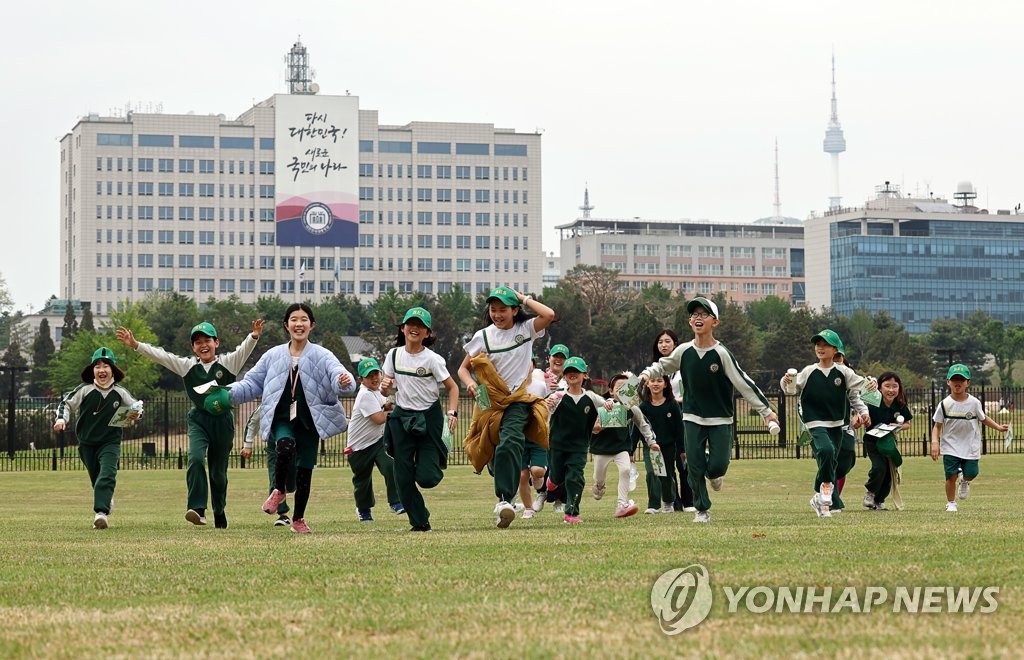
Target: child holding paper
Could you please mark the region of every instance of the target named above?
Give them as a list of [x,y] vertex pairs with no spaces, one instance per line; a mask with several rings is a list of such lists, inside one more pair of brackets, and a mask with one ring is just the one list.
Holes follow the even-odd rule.
[[[674,511],[675,476],[667,457],[681,449],[683,434],[683,421],[679,406],[673,397],[669,377],[663,376],[650,379],[644,392],[644,399],[639,405],[639,410],[648,421],[656,439],[655,445],[645,445],[643,449],[648,495],[648,506],[644,514],[669,513]],[[635,438],[641,431],[638,427],[634,427],[633,434]],[[663,469],[665,474],[656,474]],[[656,464],[660,464],[660,469],[656,469]]]
[[[877,381],[881,399],[877,404],[867,403],[870,419],[869,432],[881,424],[892,424],[897,426],[897,430],[908,430],[911,426],[910,421],[913,417],[900,378],[895,372],[888,371],[881,374]],[[874,510],[886,510],[885,501],[892,489],[892,476],[889,464],[889,458],[881,453],[878,448],[878,439],[867,432],[864,436],[864,447],[871,464],[865,485],[866,490],[863,501],[863,507]]]
[[116,366],[114,354],[104,346],[93,352],[92,361],[82,372],[82,383],[63,397],[57,408],[53,431],[63,432],[73,413],[77,417],[75,430],[78,440],[80,458],[86,467],[93,491],[94,529],[107,529],[116,482],[123,430],[122,426],[110,426],[111,419],[123,408],[133,409],[128,415],[129,420],[137,419],[140,413],[135,409],[141,406],[126,389],[117,384],[124,378],[124,373]]
[[653,431],[637,405],[627,409],[619,400],[616,388],[630,376],[623,373],[613,376],[608,385],[608,393],[613,403],[611,411],[605,411],[602,407],[598,412],[602,429],[591,437],[590,451],[594,458],[594,478],[593,495],[596,500],[600,500],[605,493],[607,470],[610,462],[615,462],[618,472],[617,503],[615,517],[627,517],[635,514],[638,510],[637,505],[629,498],[630,470],[631,466],[629,452],[631,442],[627,424],[631,422],[639,431],[647,443],[648,447],[656,451],[660,450]]
[[955,364],[949,367],[946,378],[951,393],[939,403],[932,417],[933,425],[931,436],[931,458],[936,461],[942,455],[945,476],[946,512],[958,512],[956,496],[965,501],[970,496],[970,483],[979,473],[979,461],[981,453],[981,424],[1005,434],[1009,426],[1001,424],[986,416],[981,402],[968,393],[971,377],[970,369],[965,364]]

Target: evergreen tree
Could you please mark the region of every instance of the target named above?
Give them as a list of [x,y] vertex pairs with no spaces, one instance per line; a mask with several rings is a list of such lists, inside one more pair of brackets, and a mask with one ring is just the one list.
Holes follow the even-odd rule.
[[72,301],[67,299],[63,323],[61,337],[62,343],[73,338],[79,327],[74,311]]
[[49,362],[55,351],[55,345],[52,339],[50,326],[47,319],[43,318],[40,323],[39,329],[36,337],[32,344],[32,367],[29,376],[28,392],[30,396],[46,396],[51,392],[47,382],[47,374]]
[[90,332],[95,332],[95,327],[93,317],[91,310],[91,304],[83,302],[82,305],[82,319],[79,325],[79,329]]

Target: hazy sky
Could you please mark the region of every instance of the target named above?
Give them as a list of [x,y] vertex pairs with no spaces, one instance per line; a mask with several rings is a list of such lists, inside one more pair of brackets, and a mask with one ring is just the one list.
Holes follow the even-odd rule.
[[836,54],[840,120],[847,140],[840,173],[843,204],[861,205],[885,179],[901,185],[906,192],[951,196],[959,180],[973,181],[981,208],[1011,208],[1024,199],[1021,156],[1024,145],[1024,53],[1019,44],[1024,5],[1006,0],[729,2],[563,0],[391,2],[279,1],[77,2],[37,0],[8,8],[2,44],[2,113],[7,155],[0,164],[6,202],[5,239],[0,242],[0,269],[19,310],[37,309],[58,289],[59,141],[82,115],[140,104],[170,113],[224,114],[233,119],[257,101],[285,91],[283,56],[301,35],[323,94],[358,94],[362,108],[379,110],[381,124],[421,121],[485,122],[522,131],[542,130],[544,250],[558,251],[557,225],[574,220],[588,184],[595,217],[748,221],[774,213],[773,141],[778,139],[782,213],[800,218],[826,207],[831,178],[822,143],[830,109],[830,56]]

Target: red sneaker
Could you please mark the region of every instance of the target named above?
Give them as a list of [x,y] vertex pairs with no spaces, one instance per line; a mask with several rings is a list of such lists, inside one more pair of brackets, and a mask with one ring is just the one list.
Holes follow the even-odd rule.
[[631,501],[623,505],[618,506],[615,515],[615,517],[619,518],[632,516],[638,512],[638,506],[633,502]]
[[305,522],[304,519],[293,519],[291,526],[291,531],[295,533],[304,534],[310,534],[311,530]]
[[276,514],[278,507],[286,498],[286,494],[275,488],[270,494],[263,504],[262,508],[265,513],[270,514]]
[[563,520],[564,523],[569,524],[577,524],[583,522],[580,517],[569,514],[565,514]]

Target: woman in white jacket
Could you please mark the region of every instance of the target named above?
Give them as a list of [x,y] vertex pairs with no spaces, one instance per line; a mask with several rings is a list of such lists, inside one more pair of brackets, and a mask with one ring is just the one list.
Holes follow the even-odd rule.
[[330,351],[308,340],[315,325],[314,315],[310,307],[303,303],[295,303],[286,308],[284,327],[290,338],[288,343],[270,349],[242,379],[231,386],[231,402],[237,404],[262,396],[260,419],[260,434],[277,452],[277,484],[263,505],[265,513],[275,514],[286,493],[284,479],[292,462],[296,464],[296,490],[291,530],[297,533],[311,533],[303,515],[310,495],[312,471],[316,464],[319,439],[333,436],[347,430],[348,422],[337,396],[355,390],[355,380]]

